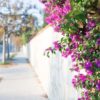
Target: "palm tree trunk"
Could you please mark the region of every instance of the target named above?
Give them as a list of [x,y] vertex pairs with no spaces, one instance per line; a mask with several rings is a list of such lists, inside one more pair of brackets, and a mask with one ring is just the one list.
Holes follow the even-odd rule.
[[7,36],[7,58],[9,61],[10,55],[10,50],[9,45],[10,47],[9,42],[9,36]]
[[2,63],[5,63],[6,59],[6,45],[5,36],[5,32],[3,35],[3,46],[2,59]]

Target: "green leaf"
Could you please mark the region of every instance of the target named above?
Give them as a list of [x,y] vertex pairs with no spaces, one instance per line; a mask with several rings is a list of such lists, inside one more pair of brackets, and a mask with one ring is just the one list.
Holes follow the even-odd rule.
[[83,49],[84,49],[82,44],[80,44],[78,48],[79,51],[83,51]]

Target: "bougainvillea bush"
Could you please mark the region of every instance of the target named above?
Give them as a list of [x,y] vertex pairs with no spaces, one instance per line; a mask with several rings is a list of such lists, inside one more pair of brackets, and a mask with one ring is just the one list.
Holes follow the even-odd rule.
[[[47,15],[46,19],[45,19],[47,23],[52,25],[54,27],[55,31],[62,32],[62,37],[59,41],[55,41],[53,44],[53,48],[51,47],[47,49],[47,52],[50,52],[55,53],[56,51],[60,51],[62,55],[62,56],[67,58],[70,55],[72,59],[73,63],[73,68],[72,66],[71,71],[73,71],[77,72],[77,75],[74,76],[72,80],[73,85],[76,89],[80,89],[82,90],[81,97],[78,98],[78,100],[100,100],[100,0],[45,0],[46,10],[46,15]],[[84,73],[82,73],[82,70],[84,70]]]

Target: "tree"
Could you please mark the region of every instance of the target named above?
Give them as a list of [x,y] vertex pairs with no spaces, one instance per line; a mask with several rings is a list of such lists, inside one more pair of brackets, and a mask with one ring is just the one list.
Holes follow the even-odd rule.
[[8,59],[9,57],[9,44],[8,40],[9,40],[11,34],[18,35],[24,34],[23,33],[23,31],[21,30],[23,26],[29,28],[28,24],[30,23],[30,16],[32,15],[28,15],[27,12],[29,9],[27,6],[26,9],[23,5],[23,2],[18,2],[17,4],[13,3],[15,4],[11,4],[10,0],[0,0],[0,10],[1,8],[0,15],[0,24],[3,28],[4,32],[3,33],[3,51],[2,62],[5,63],[6,61],[6,54],[5,56],[6,52],[6,45],[8,45]]

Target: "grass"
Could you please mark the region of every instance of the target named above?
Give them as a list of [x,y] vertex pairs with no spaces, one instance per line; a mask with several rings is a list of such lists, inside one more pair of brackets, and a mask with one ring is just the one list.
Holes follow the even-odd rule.
[[12,54],[8,60],[4,62],[0,62],[0,65],[7,65],[11,63],[10,60],[14,58],[15,56],[15,54]]
[[12,64],[13,63],[9,62],[5,61],[7,62],[2,63],[4,62],[0,62],[0,68],[7,68],[12,66]]
[[10,62],[0,62],[0,65],[6,65],[10,64]]
[[12,60],[16,55],[16,53],[14,53],[10,55],[9,59],[8,59],[4,62],[0,61],[0,66],[11,65],[12,65],[11,59]]

